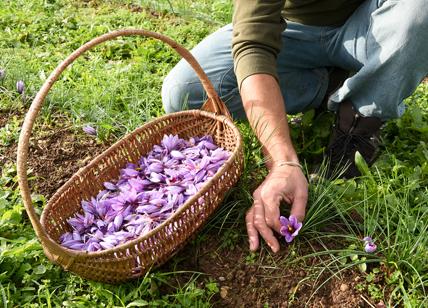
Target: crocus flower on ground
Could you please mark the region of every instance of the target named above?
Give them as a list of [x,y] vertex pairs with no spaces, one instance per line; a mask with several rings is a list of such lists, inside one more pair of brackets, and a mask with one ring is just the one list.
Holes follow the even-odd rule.
[[296,217],[292,215],[290,215],[289,219],[283,216],[280,217],[280,222],[281,226],[280,233],[284,236],[287,243],[290,243],[298,234],[298,233],[302,226],[302,223],[298,221]]
[[370,253],[376,252],[377,246],[374,242],[374,240],[370,237],[364,237],[363,240],[364,244],[364,248],[365,252]]
[[23,81],[22,80],[18,80],[20,81],[17,81],[16,86],[17,91],[19,94],[23,94],[25,90],[25,85]]
[[0,69],[0,81],[4,79],[5,78],[6,72],[4,69]]
[[[76,250],[97,251],[111,248],[148,233],[167,219],[192,196],[198,192],[214,175],[230,157],[230,153],[214,144],[212,136],[194,137],[188,141],[172,135],[165,135],[160,145],[155,145],[147,155],[139,159],[138,163],[129,163],[120,170],[120,176],[117,180],[104,183],[104,190],[100,191],[96,197],[81,202],[82,212],[67,220],[73,231],[64,233],[60,238],[60,243],[65,247]],[[202,196],[198,201],[202,205],[204,201]]]
[[95,128],[89,125],[85,125],[83,128],[83,131],[87,134],[92,136],[96,136],[97,134],[97,132]]

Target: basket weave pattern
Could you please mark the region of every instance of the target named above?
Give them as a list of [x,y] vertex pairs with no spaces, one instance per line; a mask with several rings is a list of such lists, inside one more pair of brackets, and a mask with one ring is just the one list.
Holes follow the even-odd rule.
[[[177,252],[204,223],[220,204],[226,192],[238,181],[243,168],[243,158],[242,141],[239,131],[233,123],[223,102],[219,99],[207,77],[196,61],[186,49],[170,39],[157,33],[141,30],[125,29],[106,34],[87,43],[73,53],[52,73],[35,98],[25,119],[18,146],[18,173],[21,192],[27,212],[38,237],[48,258],[68,270],[88,279],[112,283],[120,282],[143,275],[152,267],[161,265]],[[120,140],[71,177],[54,195],[49,201],[42,214],[40,221],[32,206],[26,171],[26,163],[28,156],[28,143],[34,121],[50,88],[64,69],[85,51],[102,42],[124,35],[138,35],[154,37],[163,41],[170,45],[188,61],[198,75],[208,95],[208,99],[201,110],[183,111],[160,117],[144,125]],[[185,139],[195,136],[211,134],[217,145],[231,151],[231,156],[218,172],[203,187],[199,192],[188,200],[167,220],[146,235],[107,250],[95,252],[77,251],[68,249],[59,245],[59,236],[72,229],[66,221],[77,213],[82,213],[81,201],[89,199],[103,189],[103,183],[117,179],[121,169],[129,162],[135,162],[150,151],[154,145],[159,144],[165,134],[177,135]]]

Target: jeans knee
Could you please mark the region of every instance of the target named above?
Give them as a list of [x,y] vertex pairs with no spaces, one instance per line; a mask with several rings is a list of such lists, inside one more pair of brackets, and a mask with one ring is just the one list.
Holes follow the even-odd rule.
[[428,26],[428,11],[426,8],[428,4],[428,0],[414,0],[410,1],[398,0],[396,4],[401,16],[399,20],[396,24],[397,29],[402,33],[410,37],[418,38],[421,33],[426,33]]
[[[161,93],[163,106],[166,113],[171,113],[185,110],[198,108],[200,107],[194,99],[199,95],[197,89],[200,82],[196,82],[176,81],[181,79],[174,75],[172,70],[169,75],[165,78],[163,83]],[[202,105],[203,98],[200,99]]]
[[168,76],[164,79],[162,86],[161,94],[163,107],[166,113],[170,113],[175,112],[182,110],[182,106],[180,104],[180,100],[176,98],[178,97],[172,93],[177,91],[177,85],[172,82]]

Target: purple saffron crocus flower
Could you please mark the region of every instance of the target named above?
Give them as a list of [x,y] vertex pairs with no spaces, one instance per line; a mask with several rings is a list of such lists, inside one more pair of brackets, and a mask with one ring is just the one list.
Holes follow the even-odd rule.
[[365,252],[370,253],[372,253],[376,251],[377,247],[377,245],[372,242],[366,242],[365,246],[364,247]]
[[18,80],[20,81],[17,81],[16,86],[17,91],[19,94],[23,94],[25,90],[25,85],[23,81],[22,80]]
[[95,136],[97,135],[97,131],[96,128],[93,127],[89,125],[84,125],[86,126],[82,126],[84,127],[82,128],[85,133],[91,136]]
[[363,241],[366,242],[373,242],[373,239],[371,237],[367,236],[363,238]]
[[363,238],[364,246],[364,248],[365,252],[370,253],[376,252],[377,246],[372,238],[367,236]]
[[290,215],[289,219],[283,216],[280,217],[280,222],[281,226],[280,233],[284,236],[287,243],[290,243],[298,234],[298,233],[302,226],[302,223],[298,221],[296,217],[292,215]]
[[169,135],[165,135],[162,140],[161,143],[162,146],[169,152],[177,148],[180,143],[178,136]]

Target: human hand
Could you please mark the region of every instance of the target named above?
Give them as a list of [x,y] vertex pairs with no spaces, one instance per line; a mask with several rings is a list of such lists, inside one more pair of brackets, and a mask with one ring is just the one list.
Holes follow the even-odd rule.
[[258,249],[259,245],[259,233],[273,251],[278,252],[280,247],[277,239],[274,235],[273,231],[280,232],[280,211],[279,208],[281,200],[291,205],[291,215],[294,215],[299,221],[303,221],[305,214],[305,210],[308,197],[308,183],[301,169],[295,166],[286,165],[278,167],[273,167],[264,181],[253,193],[253,204],[246,214],[246,225],[249,238],[250,250],[254,251]]

